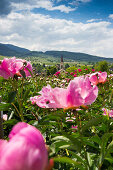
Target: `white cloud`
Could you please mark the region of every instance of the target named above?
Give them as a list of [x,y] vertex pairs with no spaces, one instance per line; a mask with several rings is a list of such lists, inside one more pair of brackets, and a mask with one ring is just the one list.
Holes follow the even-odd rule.
[[93,0],[77,0],[75,1],[86,3],[87,2],[91,2]]
[[81,3],[87,3],[93,1],[91,0],[72,0],[74,1],[68,3],[71,5],[73,5],[77,6]]
[[8,43],[27,48],[31,50],[45,51],[48,50],[64,50],[76,52],[84,52],[90,54],[101,56],[109,57],[113,57],[113,50],[112,46],[113,42],[113,28],[109,28],[110,22],[102,21],[98,22],[86,23],[77,23],[64,19],[55,19],[49,16],[47,16],[39,14],[33,14],[29,12],[24,14],[18,13],[14,13],[14,12],[10,14],[5,18],[0,18],[0,41],[3,43]]
[[51,0],[37,0],[39,1],[34,0],[30,1],[29,0],[26,2],[14,3],[13,1],[12,6],[14,11],[19,10],[30,10],[36,8],[43,8],[49,11],[59,10],[61,12],[69,13],[71,11],[75,11],[76,9],[77,8],[72,8],[69,6],[62,5],[56,6],[54,4]]
[[88,22],[88,23],[100,21],[103,19],[91,19],[86,21]]
[[110,14],[109,17],[111,19],[113,19],[113,14]]

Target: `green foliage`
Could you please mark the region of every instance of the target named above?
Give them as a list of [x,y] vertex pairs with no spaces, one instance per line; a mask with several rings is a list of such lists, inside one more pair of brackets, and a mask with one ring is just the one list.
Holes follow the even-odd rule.
[[32,65],[35,70],[36,74],[38,72],[39,73],[43,72],[44,68],[45,68],[44,65],[42,65],[38,63],[35,64],[34,62],[33,65]]
[[56,73],[57,69],[56,70],[56,66],[49,66],[47,69],[47,75],[51,75],[52,73],[52,75]]
[[[66,76],[71,76],[64,73],[63,72],[60,78],[56,78],[53,76],[36,76],[23,78],[15,79],[11,78],[7,80],[0,78],[0,96],[2,96],[2,103],[0,103],[0,111],[4,111],[8,116],[8,120],[3,122],[5,138],[7,138],[8,134],[11,129],[16,123],[20,121],[24,121],[34,126],[39,129],[45,138],[46,142],[50,149],[49,157],[54,159],[55,163],[53,170],[59,169],[60,170],[89,170],[112,169],[113,165],[113,119],[108,116],[104,116],[103,113],[102,108],[113,109],[113,81],[112,77],[108,77],[106,82],[103,84],[98,84],[99,93],[98,97],[94,103],[86,108],[81,108],[81,110],[76,110],[76,112],[73,110],[53,109],[48,109],[40,108],[36,105],[32,105],[30,101],[30,97],[34,96],[39,95],[38,93],[45,85],[49,84],[53,87],[62,87],[67,86],[67,82],[65,80]],[[86,74],[92,69],[88,66],[79,66],[83,70],[78,75]],[[56,67],[51,67],[51,65],[48,69],[48,74],[54,74],[56,71]],[[67,69],[70,73],[78,69],[74,66]],[[44,68],[44,65],[34,65],[37,69],[39,67]],[[73,121],[67,121],[67,116],[69,119],[73,119]],[[72,126],[77,126],[77,129],[73,129]]]
[[76,70],[78,69],[74,66],[71,67],[67,68],[66,71],[70,73],[75,71]]
[[70,67],[68,63],[65,64],[65,69],[69,68]]
[[95,68],[97,71],[101,71],[104,72],[104,71],[108,72],[109,70],[109,66],[107,61],[101,61],[97,63],[95,67]]

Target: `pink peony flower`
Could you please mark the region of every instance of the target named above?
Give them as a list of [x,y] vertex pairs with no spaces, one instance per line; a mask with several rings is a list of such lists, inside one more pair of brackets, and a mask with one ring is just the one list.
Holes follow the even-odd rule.
[[101,109],[104,111],[103,115],[108,116],[112,118],[113,118],[113,110],[109,110],[105,108]]
[[60,73],[60,71],[59,71],[54,74],[54,75],[58,77]]
[[[24,68],[24,71],[26,75],[26,77],[31,76],[32,70],[32,66],[30,62],[27,62],[27,64]],[[31,74],[30,72],[31,70]],[[29,72],[29,70],[30,70],[30,71]]]
[[9,141],[4,140],[0,140],[0,170],[44,170],[48,163],[48,158],[47,151],[46,149],[44,140],[39,130],[38,130],[34,127],[25,123],[21,122],[14,126],[12,130],[9,135]]
[[78,130],[78,126],[76,125],[72,125],[71,127],[73,132],[76,132]]
[[99,78],[98,82],[101,83],[102,83],[106,82],[107,74],[107,72],[101,72],[103,73],[98,73]]
[[95,72],[95,69],[92,69],[92,72]]
[[113,77],[113,74],[110,74],[109,77]]
[[78,128],[77,124],[76,126],[71,125],[73,126],[70,128],[77,130]]
[[71,72],[70,75],[73,75],[75,73]]
[[94,86],[92,87],[88,77],[85,78],[81,76],[82,77],[77,77],[69,83],[68,87],[66,89],[60,88],[57,87],[53,89],[50,85],[47,86],[42,88],[42,91],[38,92],[42,95],[38,96],[38,98],[34,97],[35,99],[32,98],[30,98],[31,101],[35,100],[36,98],[36,103],[39,107],[46,108],[62,108],[66,109],[69,108],[78,107],[84,105],[89,105],[93,103],[96,99],[98,94],[98,90],[97,86]]
[[96,99],[98,94],[98,90],[97,86],[93,86],[93,88],[91,85],[88,77],[85,77],[85,78],[81,76],[82,77],[77,77],[69,83],[68,87],[67,88],[67,104],[68,106],[66,107],[76,107],[84,105],[89,105],[93,103]]
[[[27,62],[26,60],[18,59],[17,59],[14,57],[9,59],[8,58],[4,58],[0,65],[0,76],[5,77],[3,78],[8,79],[10,77],[14,77],[15,74],[20,75],[19,71],[23,69],[24,69],[24,70],[26,74],[26,76],[29,76],[30,74],[28,70],[26,69],[29,69],[32,73],[32,64],[31,66],[30,62]],[[26,64],[24,67],[24,63]]]
[[102,72],[102,73],[97,72],[92,74],[91,73],[89,80],[90,78],[90,82],[94,85],[97,85],[98,83],[102,83],[106,82],[107,74],[106,72]]
[[13,77],[14,75],[14,74],[18,73],[19,70],[22,69],[23,63],[19,61],[16,63],[15,61],[15,57],[9,59],[7,58],[3,58],[5,59],[1,62],[0,67],[0,76],[4,77],[6,79],[10,78],[8,77]]
[[81,72],[83,70],[79,69],[78,68],[78,72]]
[[72,75],[75,77],[77,77],[77,74]]
[[35,97],[31,97],[30,99],[33,105],[36,104],[37,100],[39,97],[40,96],[33,96]]

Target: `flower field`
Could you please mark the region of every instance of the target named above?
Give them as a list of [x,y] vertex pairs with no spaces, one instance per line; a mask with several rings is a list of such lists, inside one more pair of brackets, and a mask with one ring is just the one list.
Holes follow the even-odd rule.
[[104,71],[96,70],[90,68],[84,67],[84,69],[78,68],[72,72],[70,72],[63,70],[58,71],[53,75],[40,74],[40,75],[34,73],[31,63],[25,60],[13,58],[4,58],[0,63],[0,97],[1,95],[0,104],[0,154],[0,170],[79,170],[113,170],[113,74]]

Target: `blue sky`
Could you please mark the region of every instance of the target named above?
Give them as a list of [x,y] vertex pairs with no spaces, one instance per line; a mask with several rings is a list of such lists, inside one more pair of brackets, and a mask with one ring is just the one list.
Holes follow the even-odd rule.
[[[53,17],[58,18],[63,18],[74,21],[75,22],[85,22],[93,18],[105,20],[107,21],[111,19],[107,17],[109,16],[109,14],[113,13],[113,0],[89,0],[84,1],[84,0],[82,2],[78,1],[78,2],[74,0],[62,0],[58,2],[57,1],[54,1],[54,6],[66,5],[64,6],[69,7],[74,11],[66,12],[61,12],[58,10],[50,11],[46,9],[42,8],[36,8],[32,10],[32,12],[39,13],[47,15],[48,14]],[[111,21],[112,23],[112,20]]]
[[43,51],[52,50],[61,50],[77,52],[82,52],[94,55],[113,58],[113,50],[112,46],[113,42],[113,0],[31,0],[0,0],[0,37],[1,43],[8,43],[27,48],[31,50]]

